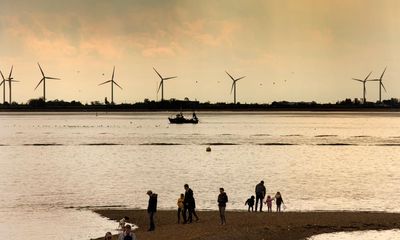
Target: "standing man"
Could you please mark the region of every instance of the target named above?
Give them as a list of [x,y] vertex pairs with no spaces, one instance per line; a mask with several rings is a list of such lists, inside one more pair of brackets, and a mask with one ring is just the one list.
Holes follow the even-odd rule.
[[264,181],[262,180],[261,182],[256,185],[255,190],[256,198],[255,211],[257,211],[258,203],[259,201],[260,203],[260,212],[262,212],[263,200],[265,196],[266,192],[266,189],[264,185]]
[[147,211],[149,216],[150,223],[150,227],[149,227],[148,231],[154,231],[155,229],[154,216],[157,210],[157,194],[154,193],[150,190],[146,192],[149,197],[149,199]]
[[218,196],[218,203],[219,211],[220,215],[221,225],[225,225],[226,224],[225,213],[226,204],[228,201],[228,197],[226,193],[224,192],[224,188],[220,188],[220,194]]
[[[193,198],[193,193],[192,189],[190,189],[188,184],[185,184],[184,187],[185,191],[184,202],[184,210],[183,212],[184,224],[188,223],[192,223],[192,216],[195,203],[194,196]],[[188,219],[187,217],[187,213],[189,214]]]

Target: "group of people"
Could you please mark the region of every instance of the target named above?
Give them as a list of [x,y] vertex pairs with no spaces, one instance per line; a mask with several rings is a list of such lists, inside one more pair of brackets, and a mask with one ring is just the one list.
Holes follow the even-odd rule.
[[[185,193],[181,193],[177,201],[177,223],[189,224],[193,222],[193,217],[195,217],[195,221],[200,221],[195,209],[196,205],[193,191],[188,184],[184,184]],[[281,206],[284,202],[281,194],[278,191],[273,199],[269,194],[266,198],[266,189],[263,180],[255,186],[255,196],[251,196],[245,203],[248,207],[248,211],[254,211],[254,203],[256,212],[259,204],[259,211],[262,212],[263,203],[267,204],[268,208],[268,212],[272,212],[272,201],[276,201],[277,212],[281,212]],[[155,231],[155,226],[154,217],[157,211],[157,199],[158,195],[150,190],[146,192],[149,197],[147,211],[149,218],[149,227],[148,231]],[[125,216],[119,223],[119,228],[122,230],[117,240],[136,240],[136,236],[132,231],[132,225],[126,225],[127,221],[129,221],[129,217]],[[220,190],[217,200],[219,210],[220,222],[221,226],[226,224],[225,209],[228,202],[228,197],[223,187]],[[105,240],[110,240],[112,236],[110,232],[106,232]]]
[[249,199],[246,200],[245,205],[248,205],[248,211],[254,211],[254,203],[255,205],[255,211],[257,211],[258,207],[258,203],[259,205],[259,211],[262,212],[263,204],[263,203],[267,205],[268,209],[268,212],[272,212],[272,202],[275,201],[276,203],[276,210],[277,212],[281,212],[281,207],[283,203],[284,206],[284,202],[282,196],[280,192],[277,192],[273,198],[269,195],[266,196],[266,187],[265,189],[264,181],[262,181],[256,185],[255,189],[255,193],[256,197],[255,198],[253,194]]
[[181,223],[181,214],[183,219],[183,224],[192,223],[193,219],[193,215],[196,219],[196,221],[199,221],[199,218],[196,212],[196,207],[194,195],[193,191],[189,186],[188,184],[184,184],[184,186],[185,194],[181,193],[179,198],[178,199],[177,203],[178,207],[177,216],[178,223]]

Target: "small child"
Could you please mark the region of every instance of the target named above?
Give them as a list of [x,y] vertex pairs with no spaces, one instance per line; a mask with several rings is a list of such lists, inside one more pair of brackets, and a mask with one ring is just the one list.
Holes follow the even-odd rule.
[[265,204],[267,204],[268,210],[268,212],[272,212],[272,201],[275,199],[272,199],[270,195],[268,195],[265,201]]
[[254,209],[254,206],[253,208],[255,200],[255,198],[253,194],[249,199],[246,200],[245,205],[248,205],[248,212],[250,212],[250,208],[253,213]]
[[183,216],[184,212],[183,213],[184,209],[184,195],[182,192],[180,195],[180,199],[179,197],[177,201],[178,210],[177,212],[178,224],[180,223],[180,219],[181,213]]
[[126,216],[120,220],[119,223],[119,229],[121,230],[126,226],[124,225],[128,222],[126,221],[129,221],[129,218],[130,217]]
[[277,212],[281,212],[281,205],[284,204],[282,196],[280,192],[277,192],[275,196],[275,199],[277,208]]

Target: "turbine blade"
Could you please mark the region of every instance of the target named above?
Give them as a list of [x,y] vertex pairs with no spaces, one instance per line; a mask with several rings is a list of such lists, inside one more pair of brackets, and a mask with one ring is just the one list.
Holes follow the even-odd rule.
[[236,80],[226,71],[225,71],[227,74],[232,80],[232,81]]
[[359,82],[363,82],[363,80],[352,78],[352,80],[359,81]]
[[383,88],[387,94],[387,91],[383,83],[382,82],[380,83]]
[[161,80],[158,88],[157,93],[160,91],[163,81],[164,80]]
[[381,81],[385,73],[387,67],[386,66],[382,74],[381,75],[380,79]]
[[367,80],[371,74],[373,72],[371,71],[364,80],[364,81],[368,81]]
[[111,81],[116,85],[122,90],[122,87],[119,85],[114,81]]
[[232,85],[230,93],[231,95],[235,84],[235,82],[233,82]]
[[107,81],[106,81],[102,83],[101,82],[98,86],[111,82],[113,80],[109,80]]
[[167,80],[175,78],[177,78],[177,76],[175,76],[173,77],[163,78],[163,80]]
[[43,77],[45,77],[44,73],[39,63],[38,64],[38,65],[42,74]]
[[0,71],[3,81],[5,81],[5,79],[3,73]]
[[114,79],[115,65],[113,68],[113,71],[111,80],[113,81]]
[[9,75],[9,79],[11,79],[13,69],[13,65],[12,65]]
[[0,82],[0,86],[3,84],[5,84],[5,80],[4,80]]
[[235,80],[236,81],[240,80],[246,77],[247,76],[242,76],[244,77],[241,77]]
[[39,85],[43,82],[45,78],[42,78],[35,88],[34,90],[36,90]]
[[162,77],[154,67],[153,68],[154,70],[161,79],[164,79]]
[[60,80],[62,79],[50,77],[45,77],[47,79],[56,80]]

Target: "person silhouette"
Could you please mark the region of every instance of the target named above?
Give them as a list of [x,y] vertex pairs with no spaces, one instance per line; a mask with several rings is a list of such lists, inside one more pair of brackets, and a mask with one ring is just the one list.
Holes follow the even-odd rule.
[[255,190],[256,198],[255,211],[257,211],[259,201],[260,205],[259,211],[262,212],[263,203],[263,199],[264,199],[266,193],[266,189],[264,185],[264,181],[262,180],[261,182],[256,185]]

